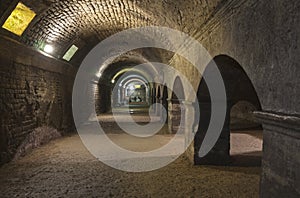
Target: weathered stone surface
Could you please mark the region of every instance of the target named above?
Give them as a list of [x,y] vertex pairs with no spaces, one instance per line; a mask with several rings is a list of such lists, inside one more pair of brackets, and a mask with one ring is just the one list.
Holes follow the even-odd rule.
[[32,132],[26,136],[25,140],[23,140],[21,145],[19,146],[18,147],[15,155],[14,156],[14,160],[18,159],[20,157],[24,156],[35,148],[47,143],[50,141],[55,139],[61,137],[61,133],[59,132],[55,129],[48,127],[41,127],[34,129],[33,132]]
[[[1,129],[0,136],[1,138],[0,163],[6,162],[13,158],[16,152],[23,153],[18,148],[25,151],[27,147],[34,147],[40,143],[32,143],[32,141],[25,140],[31,137],[35,129],[42,126],[48,126],[61,132],[67,132],[72,130],[73,126],[71,106],[71,91],[75,72],[68,72],[72,70],[72,66],[64,64],[54,59],[42,57],[42,55],[17,43],[1,38],[0,53],[0,79],[1,83],[0,88]],[[35,133],[34,138],[38,142],[44,142],[37,140],[41,137],[35,137],[40,133]],[[62,66],[54,72],[52,68],[56,68]],[[20,148],[21,144],[23,148]]]
[[300,146],[300,118],[295,116],[278,114],[265,112],[256,112],[256,115],[263,124],[264,130],[263,153],[262,167],[263,171],[261,181],[261,197],[299,197],[300,193],[300,158],[299,154]]

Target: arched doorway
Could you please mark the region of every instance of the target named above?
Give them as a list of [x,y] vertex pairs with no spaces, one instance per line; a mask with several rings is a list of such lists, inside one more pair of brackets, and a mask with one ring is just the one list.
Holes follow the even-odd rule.
[[[225,55],[221,55],[216,57],[209,63],[207,67],[211,67],[214,62],[217,66],[223,78],[226,91],[227,107],[226,116],[221,134],[218,140],[213,148],[205,157],[201,158],[198,155],[199,150],[208,128],[210,122],[211,112],[211,99],[207,85],[204,79],[202,79],[199,85],[197,93],[200,111],[198,128],[194,142],[194,160],[195,164],[210,164],[215,165],[234,164],[238,163],[239,158],[231,157],[231,154],[235,154],[240,151],[233,151],[233,149],[240,149],[247,143],[244,142],[243,135],[231,134],[232,129],[239,130],[237,134],[241,134],[241,129],[252,129],[253,126],[256,129],[261,129],[260,125],[256,123],[251,112],[261,109],[260,103],[254,87],[249,77],[239,63],[230,57]],[[261,137],[258,133],[262,132],[258,132],[249,136],[251,136],[260,138]],[[232,147],[231,143],[235,144],[237,140],[239,145]],[[243,138],[238,139],[235,137],[241,137]],[[231,140],[235,140],[235,142],[231,142]],[[250,138],[252,142],[254,140]]]
[[132,108],[133,107],[149,106],[149,84],[145,78],[139,74],[132,73],[128,72],[128,74],[125,74],[119,78],[118,79],[115,83],[115,86],[112,91],[112,103],[114,108],[124,107],[128,106]]

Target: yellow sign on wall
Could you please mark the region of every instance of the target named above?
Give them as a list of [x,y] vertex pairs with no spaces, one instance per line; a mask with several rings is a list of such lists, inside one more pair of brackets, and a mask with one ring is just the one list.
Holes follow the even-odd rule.
[[2,27],[7,30],[17,35],[21,36],[28,26],[33,19],[36,15],[32,10],[23,4],[19,2],[15,9],[12,12],[5,22]]

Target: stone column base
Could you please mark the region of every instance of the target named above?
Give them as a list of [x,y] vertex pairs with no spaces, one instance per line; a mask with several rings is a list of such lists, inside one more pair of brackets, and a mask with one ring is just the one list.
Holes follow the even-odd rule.
[[262,170],[261,182],[260,197],[267,197],[265,198],[274,197],[283,197],[296,198],[300,197],[300,117],[292,115],[286,115],[264,112],[255,112],[256,117],[262,122],[264,131],[263,132],[263,147]]

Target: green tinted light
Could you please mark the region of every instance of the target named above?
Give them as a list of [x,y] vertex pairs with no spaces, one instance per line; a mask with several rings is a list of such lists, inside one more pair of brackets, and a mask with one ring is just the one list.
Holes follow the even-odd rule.
[[71,59],[77,51],[78,49],[78,47],[74,45],[73,44],[65,54],[63,57],[64,60],[68,61],[72,60]]

